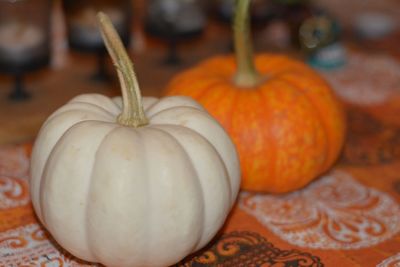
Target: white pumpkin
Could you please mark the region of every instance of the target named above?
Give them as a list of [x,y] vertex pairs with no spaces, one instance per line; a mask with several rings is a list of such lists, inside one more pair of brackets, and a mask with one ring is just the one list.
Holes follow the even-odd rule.
[[[113,50],[111,54],[117,65],[123,91],[123,98],[112,99],[98,94],[88,94],[78,96],[52,114],[42,126],[32,152],[30,189],[34,208],[38,217],[58,243],[73,255],[90,262],[99,262],[108,266],[165,266],[173,264],[206,245],[222,226],[239,191],[240,175],[238,159],[233,143],[219,124],[195,101],[185,97],[143,98],[143,110],[140,94],[133,100],[129,97],[137,87],[135,76],[131,81],[124,71],[126,64],[122,63],[126,59]],[[124,123],[123,113],[127,111],[130,119],[138,113],[144,121],[134,124]],[[115,49],[115,40],[107,44],[108,49]],[[103,23],[107,19],[102,15]]]

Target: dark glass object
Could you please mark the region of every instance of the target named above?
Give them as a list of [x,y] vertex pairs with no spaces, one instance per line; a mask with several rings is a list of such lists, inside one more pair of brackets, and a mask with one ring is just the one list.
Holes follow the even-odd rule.
[[312,66],[316,68],[328,70],[335,69],[342,66],[346,63],[346,50],[340,40],[340,34],[341,30],[338,21],[326,12],[319,12],[304,21],[299,30],[299,41],[303,50],[308,57],[308,63]]
[[168,51],[165,63],[173,65],[180,62],[177,49],[180,42],[197,37],[202,33],[205,27],[206,20],[202,6],[200,5],[200,1],[194,0],[149,0],[147,7],[145,21],[145,29],[148,34],[157,38],[168,41]]
[[[250,12],[251,24],[253,28],[256,27],[262,27],[276,16],[276,5],[269,0],[251,0]],[[227,24],[231,25],[235,10],[235,4],[236,0],[216,0],[213,8],[215,11],[216,15],[219,20]]]
[[49,40],[50,32],[49,28],[50,10],[50,1],[46,0],[29,1],[27,0],[4,0],[0,2],[0,72],[13,75],[15,78],[14,88],[9,96],[11,100],[23,100],[31,97],[24,87],[23,78],[24,74],[44,67],[48,65],[50,58],[50,44]]
[[91,78],[96,81],[107,81],[111,79],[107,72],[106,67],[107,52],[101,36],[96,17],[97,12],[102,11],[108,15],[120,36],[125,46],[129,45],[132,14],[131,0],[84,0],[80,1],[70,0],[63,0],[63,6],[66,16],[68,40],[70,48],[76,51],[84,53],[91,53],[97,55],[97,70]]
[[315,9],[311,4],[311,0],[273,0],[277,8],[277,12],[276,16],[280,19],[286,22],[289,28],[290,32],[291,42],[294,48],[298,48],[302,47],[299,41],[299,33],[300,27],[304,21],[314,15]]
[[[300,26],[304,20],[313,15],[313,8],[310,0],[252,0],[250,7],[251,24],[253,32],[255,32],[255,36],[257,30],[263,30],[270,23],[274,21],[281,21],[286,25],[287,25],[290,41],[293,47],[299,48],[300,46],[298,36]],[[217,18],[224,23],[230,25],[234,15],[234,9],[236,0],[215,0],[212,7]]]

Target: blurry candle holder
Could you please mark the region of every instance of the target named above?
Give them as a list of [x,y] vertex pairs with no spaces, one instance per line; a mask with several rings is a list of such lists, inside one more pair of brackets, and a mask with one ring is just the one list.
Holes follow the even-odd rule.
[[44,67],[48,65],[50,60],[50,44],[49,40],[50,32],[49,28],[50,24],[50,0],[44,0],[30,1],[26,0],[2,0],[0,3],[0,72],[15,76],[14,88],[8,98],[16,101],[27,99],[31,96],[26,90],[24,86],[23,79],[24,74]]
[[131,1],[127,0],[85,0],[81,1],[69,0],[63,0],[63,6],[66,16],[66,20],[68,36],[68,41],[70,48],[78,52],[94,54],[97,58],[97,68],[95,72],[92,76],[92,80],[103,82],[110,81],[110,76],[107,71],[106,65],[107,53],[100,33],[96,17],[97,11],[102,11],[108,15],[119,34],[125,46],[128,46],[130,39],[130,35],[132,11]]
[[152,36],[161,39],[166,40],[168,44],[168,50],[165,63],[169,65],[174,65],[179,64],[181,60],[178,55],[178,44],[183,41],[195,38],[201,35],[205,27],[206,19],[202,8],[198,0],[150,0],[147,6],[145,21],[145,31]]

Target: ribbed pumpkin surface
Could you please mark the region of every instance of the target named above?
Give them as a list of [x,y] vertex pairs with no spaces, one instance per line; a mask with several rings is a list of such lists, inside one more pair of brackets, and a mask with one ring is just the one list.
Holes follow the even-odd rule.
[[304,64],[284,56],[266,54],[262,54],[255,57],[255,65],[257,70],[265,79],[255,87],[247,88],[241,88],[235,85],[233,80],[236,70],[235,57],[227,56],[215,57],[204,61],[195,67],[177,75],[168,86],[166,93],[170,95],[184,95],[191,96],[202,104],[224,127],[230,135],[238,149],[242,171],[242,188],[246,190],[278,193],[291,191],[302,187],[328,169],[337,158],[343,144],[345,132],[345,121],[343,111],[327,83],[315,72]]

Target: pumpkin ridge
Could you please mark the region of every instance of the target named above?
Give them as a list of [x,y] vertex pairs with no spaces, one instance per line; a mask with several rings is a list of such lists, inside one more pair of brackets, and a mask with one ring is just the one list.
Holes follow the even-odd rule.
[[[88,121],[93,121],[102,122],[107,123],[105,122],[112,123],[112,121],[108,121],[105,119],[109,119],[107,117],[94,111],[85,111],[84,110],[85,114],[90,113],[93,115],[98,116],[103,118],[97,119],[89,119],[91,120],[85,119],[81,120],[73,123],[72,125],[68,127],[68,129],[74,125],[81,122]],[[66,110],[66,111],[55,114],[47,119],[43,125],[42,128],[47,126],[49,123],[50,122],[54,120],[59,119],[58,117],[65,115],[69,113],[80,113],[83,111],[75,109],[73,110]],[[104,119],[105,120],[100,120],[100,119]]]
[[[221,77],[225,78],[227,77],[230,81],[236,70],[236,64],[235,59],[233,55],[218,55],[211,58],[206,59],[202,61],[195,66],[195,69],[202,74],[202,78],[207,77],[209,80],[209,77],[217,78],[221,78]],[[181,74],[187,76],[186,71]],[[212,74],[210,77],[210,73]],[[189,76],[191,79],[190,75]]]
[[[243,188],[247,190],[251,190],[251,188],[259,187],[261,182],[261,187],[265,187],[267,185],[271,187],[270,183],[272,180],[275,185],[276,177],[276,164],[270,164],[269,166],[268,173],[264,173],[261,175],[271,177],[268,179],[261,179],[257,176],[255,180],[251,177],[247,177],[242,180]],[[273,140],[273,138],[265,138],[266,143],[267,141],[269,154],[271,157],[271,162],[276,162],[276,156],[277,146]],[[267,104],[258,112],[262,112],[263,116],[258,119],[258,124],[270,121],[271,115],[270,109]],[[272,136],[269,125],[259,125],[260,132],[270,137]],[[260,102],[264,102],[264,99],[268,99],[263,90],[259,88],[252,91],[255,95],[256,94],[260,96]],[[235,132],[234,136],[238,136],[239,134]],[[251,181],[248,186],[245,184],[249,182],[247,181]],[[237,97],[238,101],[240,100],[239,94]],[[238,155],[247,155],[243,153]],[[274,188],[277,186],[273,185],[271,186]],[[238,132],[242,131],[239,128]]]
[[204,107],[199,103],[189,96],[166,96],[161,100],[154,104],[150,109],[146,110],[146,116],[151,117],[153,117],[161,112],[172,109],[183,108],[189,108],[203,112],[205,112],[206,111]]
[[[186,145],[181,142],[182,139],[175,136],[180,130],[180,126],[168,124],[165,128],[157,128],[160,130],[165,132],[175,138],[186,154],[190,161],[195,171],[196,171],[200,189],[202,196],[202,207],[203,211],[202,212],[203,224],[201,228],[203,230],[200,234],[199,238],[193,247],[192,251],[195,251],[201,248],[205,245],[204,241],[207,240],[207,231],[204,231],[205,227],[203,226],[209,225],[210,221],[205,220],[215,219],[211,223],[215,224],[216,217],[212,216],[206,216],[206,211],[205,207],[209,206],[205,200],[206,196],[205,191],[206,193],[207,188],[204,184],[202,177],[198,171],[199,167],[195,164],[196,161],[188,149]],[[187,136],[195,136],[205,143],[200,147],[206,146],[210,149],[213,157],[216,157],[219,166],[223,168],[224,176],[218,176],[218,178],[224,178],[222,183],[226,184],[228,186],[224,186],[225,192],[228,199],[225,203],[225,208],[229,209],[234,201],[234,194],[228,172],[226,164],[218,151],[214,145],[204,136],[200,133],[191,128],[185,127],[184,131],[188,133]],[[225,221],[226,217],[221,222]],[[215,232],[211,235],[214,236]]]
[[[231,101],[231,105],[230,109],[225,112],[227,114],[233,114],[235,113],[235,109],[236,105],[239,100],[239,93],[236,91],[234,91],[233,96]],[[226,124],[222,124],[221,122],[222,127],[224,127],[228,133],[229,132],[231,131],[233,122],[232,123],[233,117],[231,116],[229,117],[231,118],[226,120]]]
[[[218,90],[219,91],[214,90],[214,87],[219,87],[224,86],[224,82],[219,81],[217,82],[211,86],[205,89],[201,95],[195,98],[198,101],[206,108],[207,112],[213,116],[217,117],[221,117],[223,113],[224,115],[229,114],[229,113],[226,109],[226,103],[223,104],[225,105],[220,105],[221,101],[218,100],[221,96],[225,97],[227,92],[225,88]],[[207,107],[211,107],[216,106],[215,101],[218,106],[223,107],[223,109],[210,109]],[[233,92],[234,96],[237,92]],[[227,120],[227,117],[223,119]],[[211,101],[207,101],[210,100],[211,98]]]
[[[175,141],[179,146],[185,154],[189,160],[193,169],[196,174],[196,179],[194,179],[198,185],[199,191],[200,191],[202,207],[201,216],[202,220],[201,221],[201,229],[204,229],[205,223],[205,213],[204,206],[205,200],[204,193],[204,189],[201,184],[199,175],[195,167],[194,161],[183,144],[172,134],[167,130],[162,128],[163,127],[154,127],[154,124],[153,127],[149,127],[151,128],[162,132],[167,135]],[[190,251],[191,252],[195,251],[202,238],[203,232],[203,230],[196,239]],[[189,128],[185,128],[185,130],[188,130],[194,133],[202,138],[205,138],[197,132]],[[171,127],[178,127],[178,126],[170,124],[165,124],[166,126]]]
[[[184,128],[184,129],[194,135],[197,136],[207,143],[214,152],[216,156],[220,159],[221,163],[224,167],[224,168],[228,178],[229,177],[226,165],[219,152],[209,140],[199,132],[191,128],[187,127]],[[229,185],[228,189],[229,193],[229,201],[233,203],[233,196],[232,187],[230,179],[226,179],[227,184]],[[156,127],[156,128],[166,132],[175,138],[183,148],[184,150],[188,155],[189,158],[192,159],[191,154],[187,153],[187,152],[186,148],[181,144],[177,138],[170,133],[166,131],[160,127]],[[164,124],[169,127],[173,127],[174,128],[179,127],[179,125],[169,124]],[[192,165],[194,165],[193,162],[195,161],[192,161]],[[162,124],[157,124],[160,125]]]
[[38,212],[39,217],[44,225],[47,225],[43,211],[42,204],[43,200],[42,199],[44,194],[42,193],[45,181],[44,177],[48,177],[46,175],[49,163],[49,158],[51,158],[54,151],[64,137],[71,129],[77,125],[85,122],[86,121],[81,121],[71,125],[64,130],[62,135],[60,136],[59,137],[52,147],[46,158],[45,163],[39,176],[40,178],[41,176],[39,188],[39,192],[38,194],[40,198],[39,201],[38,209],[37,214]]
[[145,113],[146,117],[148,115],[146,114],[148,110],[149,110],[160,101],[157,97],[154,101],[154,102],[149,105],[144,109]]
[[[40,175],[39,173],[38,177],[42,177],[45,172],[47,163],[48,163],[48,158],[50,158],[52,153],[54,149],[62,138],[66,133],[66,132],[77,124],[89,121],[94,121],[98,122],[109,123],[105,121],[95,120],[82,120],[78,121],[74,121],[64,129],[61,132],[62,134],[56,137],[52,146],[48,146],[52,148],[48,151],[47,155],[44,159],[43,166],[41,166]],[[41,128],[38,135],[40,136],[43,131],[48,131],[47,127],[49,124],[49,122],[55,121],[60,116],[65,116],[66,113],[72,112],[76,113],[76,110],[72,110],[70,111],[66,111],[57,115],[47,119]],[[41,178],[37,189],[32,189],[32,183],[30,187],[32,191],[31,194],[31,199],[35,199],[39,196],[41,196],[41,186],[42,180]],[[38,205],[36,205],[38,216],[42,223],[44,224],[42,217],[42,211],[40,199]],[[32,154],[36,154],[38,149],[38,142],[46,142],[42,138],[38,138],[33,147]],[[96,114],[95,112],[91,112],[92,114]],[[32,166],[31,168],[31,175],[32,173]],[[34,180],[37,182],[37,179]]]
[[[277,150],[277,146],[271,137],[270,127],[269,129],[268,125],[266,128],[268,129],[266,133],[265,134],[269,137],[267,138],[266,138],[270,153],[271,157],[271,162],[276,162],[277,156],[276,152]],[[268,170],[269,174],[264,174],[274,178],[272,180],[276,180],[277,174],[277,166],[274,164],[270,164]],[[262,110],[264,115],[262,116],[263,122],[267,122],[270,121],[271,115],[271,109],[266,106]],[[260,95],[261,99],[265,101],[264,99],[267,97],[264,92],[265,91],[259,90],[255,90],[256,93]],[[265,182],[269,180],[270,179],[264,179],[262,180],[265,184]],[[266,126],[265,125],[260,127],[262,128]]]
[[[63,154],[65,150],[69,147],[65,145],[67,142],[66,138],[71,138],[71,136],[77,135],[75,131],[81,128],[79,127],[84,127],[88,128],[91,127],[95,127],[100,124],[95,121],[82,121],[75,124],[66,130],[63,135],[59,138],[48,156],[44,167],[43,172],[40,176],[39,201],[39,205],[42,212],[40,217],[42,221],[46,228],[50,230],[48,220],[46,223],[46,218],[49,218],[50,215],[46,216],[46,210],[44,203],[48,203],[44,198],[46,194],[42,191],[48,188],[48,180],[58,180],[58,177],[49,177],[49,164],[56,165],[61,165],[59,157],[55,163],[50,159],[54,159],[54,153],[56,153],[56,148],[58,155]],[[54,238],[57,242],[61,242],[53,235],[55,234],[51,231]],[[89,251],[89,246],[85,243],[87,245],[83,246]],[[112,128],[107,131],[111,131],[114,129],[108,125],[107,128]],[[92,260],[94,259],[85,258],[85,260]],[[96,145],[93,146],[97,149]],[[93,156],[93,162],[95,159]],[[80,257],[84,257],[81,254]],[[103,127],[105,125],[101,124]],[[52,211],[54,214],[54,209]],[[68,252],[72,253],[71,251]],[[76,251],[73,252],[76,253]]]
[[[147,161],[148,157],[149,159],[145,143],[144,141],[142,144],[141,154],[145,160],[143,161],[146,178],[146,193],[145,195],[147,204],[148,203],[150,203],[152,198],[154,197],[150,189],[149,182],[149,170],[148,172],[149,167],[148,160]],[[148,239],[145,239],[143,244],[142,242],[142,246],[145,246],[145,251],[149,251],[150,244]],[[134,128],[129,127],[129,129],[136,132],[140,140],[141,138],[142,140],[142,130],[137,130]],[[146,236],[148,236],[153,232],[153,228],[151,227],[151,223],[148,223],[149,228],[146,228]],[[151,222],[152,220],[151,216],[151,212],[147,213],[146,214],[147,219],[146,217],[147,222]],[[148,128],[152,127],[149,117],[149,123],[144,127]],[[156,105],[159,101],[156,101],[152,106]],[[146,264],[150,264],[147,261]]]
[[[171,87],[172,88],[173,86],[173,92],[170,92],[170,95],[176,95],[176,91],[184,90],[185,86],[174,86],[177,85],[185,85],[188,83],[190,83],[190,81],[187,81],[186,76],[187,75],[180,75],[176,77],[175,77],[170,81]],[[190,72],[190,75],[194,75],[196,76],[198,75],[196,70],[193,69],[191,70],[182,71],[185,72],[183,73]],[[185,95],[189,95],[187,94],[182,94]],[[165,91],[167,91],[166,89]]]
[[[145,144],[147,143],[143,142],[141,148],[141,152],[140,150],[141,155],[145,160],[143,161],[146,179],[146,192],[145,196],[146,200],[147,203],[151,203],[151,199],[153,199],[154,195],[150,189],[149,183],[150,179],[149,180],[148,163],[149,159],[147,151]],[[144,129],[152,128],[153,125],[151,123],[149,117],[149,123],[145,126],[141,128],[123,127],[121,128],[126,128],[130,131],[132,131],[136,133],[138,137],[138,139],[142,139],[143,128]],[[153,231],[152,224],[148,223],[147,228],[145,227],[140,230],[142,231],[146,230],[146,234],[144,235],[149,236]],[[145,251],[149,251],[150,249],[149,239],[143,239],[141,245],[145,247]],[[142,216],[146,216],[146,222],[150,222],[154,219],[151,218],[152,214],[153,213],[149,212],[144,215],[142,213]],[[156,101],[152,106],[156,105],[159,101]],[[150,264],[147,261],[146,264]]]
[[[85,222],[86,229],[88,229],[86,236],[89,241],[91,250],[96,259],[92,261],[101,262],[109,267],[110,258],[104,250],[104,244],[119,246],[123,244],[125,248],[132,248],[132,242],[126,240],[121,242],[121,230],[118,225],[121,225],[120,218],[113,213],[113,207],[119,208],[118,204],[130,203],[130,207],[135,207],[135,203],[129,202],[126,197],[121,198],[119,194],[114,197],[119,198],[118,202],[113,202],[114,205],[107,205],[105,210],[112,213],[100,212],[104,204],[107,195],[113,195],[116,191],[109,191],[111,186],[113,189],[118,188],[118,175],[115,174],[115,168],[113,163],[108,164],[109,160],[117,159],[109,153],[114,144],[117,149],[122,148],[120,140],[124,140],[127,135],[132,136],[130,132],[140,133],[140,130],[132,127],[119,125],[115,122],[113,129],[104,136],[98,146],[95,156],[95,164],[92,170],[92,174],[96,179],[91,178],[90,183],[90,188],[89,192],[86,196],[87,201],[85,214],[92,220],[87,219]],[[103,229],[109,229],[110,223],[104,223],[104,218],[108,218],[107,214],[113,214],[115,222],[112,222],[118,226],[116,227],[111,228],[111,232]],[[113,250],[114,255],[118,258],[122,257],[127,258],[127,251],[122,252]],[[118,242],[110,237],[113,232],[118,236]],[[102,175],[105,165],[109,173],[108,176]],[[147,240],[145,239],[134,239],[143,245]],[[141,218],[146,218],[150,212],[141,213]],[[130,177],[129,174],[133,170],[128,168],[128,174],[122,178]],[[144,226],[139,232],[144,232],[147,230]],[[104,235],[108,235],[108,239],[104,239]],[[107,181],[111,184],[105,187]],[[97,201],[93,198],[97,195]],[[117,153],[113,155],[122,155]],[[129,145],[133,144],[128,141]],[[137,136],[133,137],[137,140]],[[142,143],[134,143],[139,145]],[[103,239],[98,238],[103,236]],[[130,211],[125,209],[128,213]],[[130,188],[125,186],[124,188]]]
[[203,90],[198,90],[201,92],[196,95],[192,94],[194,95],[192,96],[194,99],[198,99],[201,103],[200,99],[205,97],[205,96],[211,92],[212,92],[212,88],[216,86],[222,82],[218,80],[211,82],[205,87],[201,89]]
[[265,83],[261,83],[261,86],[264,86],[267,81],[271,79],[274,79],[280,74],[287,71],[287,67],[288,61],[286,57],[282,55],[276,55],[268,53],[261,53],[263,54],[259,54],[255,55],[254,60],[257,71],[259,72],[261,76],[266,76],[270,77],[263,82]]
[[[210,113],[205,110],[192,109],[191,112],[196,113],[189,116],[191,117],[195,117],[194,115],[198,116],[198,121],[202,124],[204,123],[208,124],[210,123],[215,130],[222,136],[227,137],[229,142],[224,143],[230,148],[224,149],[225,146],[220,145],[219,143],[211,134],[208,136],[204,135],[202,130],[194,125],[186,125],[186,127],[191,129],[207,139],[216,149],[222,158],[228,169],[228,173],[230,178],[231,186],[232,186],[231,191],[237,194],[238,188],[238,183],[240,179],[239,174],[240,173],[236,173],[236,168],[232,169],[231,167],[231,163],[234,162],[239,165],[238,159],[235,147],[231,140],[228,137],[228,133],[219,122],[214,119]],[[172,109],[170,110],[165,110],[164,114],[160,112],[157,116],[152,117],[151,123],[154,125],[155,121],[161,119],[167,118],[172,116],[176,118],[177,114],[168,114]],[[190,113],[185,110],[188,110],[188,107],[178,107],[174,109],[179,112],[178,116],[188,114]],[[162,123],[181,126],[185,126],[185,125],[176,121],[176,119],[172,120],[168,119],[168,123],[163,121]]]
[[116,112],[120,112],[120,107],[114,103],[114,101],[109,97],[96,93],[88,93],[86,94],[78,95],[67,102],[67,105],[74,103],[85,103],[90,104],[104,108],[105,107],[107,107],[106,110],[110,109]]
[[[98,108],[108,114],[114,117],[118,115],[118,114],[111,113],[113,112],[109,110],[102,106],[87,102],[79,101],[75,101],[71,103],[68,104],[73,104],[75,103],[82,104],[90,106],[94,106],[94,107]],[[119,110],[119,108],[116,104],[116,108],[118,108]]]
[[[105,140],[115,131],[120,128],[122,128],[122,126],[117,125],[117,126],[111,129],[108,133],[104,135],[102,139],[98,145],[96,150],[94,154],[94,159],[92,163],[91,170],[89,177],[89,181],[88,188],[86,196],[87,196],[86,199],[87,203],[91,203],[88,200],[91,195],[91,190],[94,178],[93,177],[96,164],[100,148],[101,148]],[[90,244],[91,242],[90,234],[91,232],[89,227],[89,224],[85,223],[84,224],[86,229],[85,231],[85,235],[87,241],[88,239]],[[93,251],[92,246],[87,246],[88,252],[89,250],[94,259],[96,259],[95,261],[99,261],[97,259],[99,259],[98,255]],[[85,212],[84,210],[85,218],[85,222],[89,222],[89,208],[88,210],[89,205],[85,205]]]
[[276,55],[269,53],[264,53],[260,54],[257,54],[255,58],[256,67],[259,72],[262,76],[269,76],[261,83],[261,87],[267,85],[269,80],[279,79],[286,76],[288,74],[294,74],[302,79],[306,79],[309,78],[310,80],[321,79],[318,77],[313,69],[305,65],[300,61],[296,59],[292,59],[287,56],[280,54]]
[[[149,121],[155,117],[158,116],[162,115],[162,113],[166,112],[170,112],[171,110],[175,110],[178,108],[176,107],[168,107],[170,108],[163,109],[158,111],[150,116],[149,117]],[[180,106],[179,109],[189,109],[194,112],[200,112],[198,113],[204,112],[194,107],[188,106]],[[158,124],[151,124],[153,125],[157,125],[162,124],[160,123]],[[169,124],[167,123],[162,123],[164,124]],[[170,124],[173,125],[175,124]]]
[[317,112],[314,113],[318,119],[319,122],[322,127],[326,142],[325,143],[325,154],[329,156],[324,157],[324,161],[321,167],[318,175],[320,174],[328,168],[331,163],[334,159],[330,159],[329,155],[331,155],[332,151],[331,147],[329,146],[333,141],[333,139],[328,130],[329,126],[326,124],[321,115],[321,110],[320,110],[318,105],[315,104],[315,100],[306,93],[305,88],[298,86],[291,81],[284,77],[281,77],[280,80],[290,85],[294,88],[298,89],[298,91],[302,93],[302,94],[309,102]]
[[[315,136],[320,145],[314,145],[314,147],[318,149],[318,155],[323,156],[323,161],[314,161],[314,166],[311,171],[298,177],[303,179],[297,180],[298,188],[302,188],[303,187],[312,181],[310,177],[318,178],[318,176],[326,169],[324,169],[327,164],[330,164],[328,154],[330,150],[328,142],[330,141],[329,136],[328,130],[322,117],[320,108],[315,104],[314,99],[307,94],[306,89],[300,87],[293,82],[282,77],[280,77],[278,81],[280,82],[288,88],[291,88],[292,91],[297,93],[310,108],[304,109],[311,117],[314,122],[311,128],[307,129],[311,134]],[[318,133],[320,133],[320,137],[318,138]]]
[[[195,165],[190,155],[187,151],[183,144],[172,134],[168,131],[162,128],[165,126],[174,128],[183,127],[178,125],[169,124],[150,124],[143,130],[151,131],[155,131],[160,133],[166,136],[176,144],[180,149],[186,157],[190,163],[190,167],[196,176],[197,177],[191,177],[191,181],[197,184],[196,188],[198,195],[192,197],[195,199],[199,197],[202,199],[196,201],[197,205],[201,206],[201,211],[196,211],[197,217],[201,218],[202,227],[197,228],[200,229],[204,229],[205,225],[205,206],[204,191],[201,185],[199,174],[196,169]],[[187,254],[191,253],[195,251],[202,238],[203,231],[199,231],[196,237],[196,241],[191,244],[192,245],[188,251]],[[183,129],[191,131],[202,138],[205,138],[201,134],[189,128],[185,127]],[[194,234],[192,231],[191,233],[192,237]],[[197,223],[201,223],[198,220]],[[151,233],[154,231],[150,231]]]

